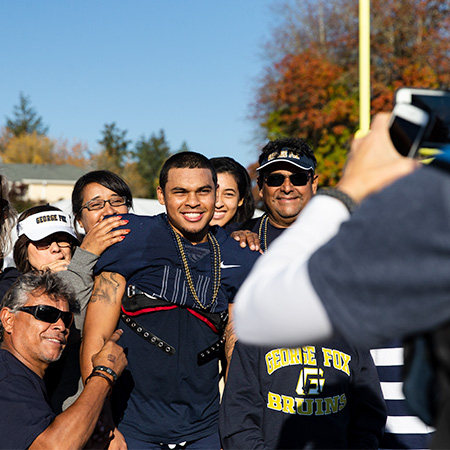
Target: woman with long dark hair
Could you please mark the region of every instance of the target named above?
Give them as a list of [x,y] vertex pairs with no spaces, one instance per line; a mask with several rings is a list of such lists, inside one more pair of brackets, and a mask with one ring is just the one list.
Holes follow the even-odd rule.
[[229,157],[217,157],[209,159],[216,170],[218,179],[218,186],[217,199],[214,216],[210,223],[212,225],[218,225],[224,228],[229,232],[234,231],[233,224],[245,222],[253,217],[255,209],[255,204],[252,192],[251,181],[248,172],[243,166],[233,159]]

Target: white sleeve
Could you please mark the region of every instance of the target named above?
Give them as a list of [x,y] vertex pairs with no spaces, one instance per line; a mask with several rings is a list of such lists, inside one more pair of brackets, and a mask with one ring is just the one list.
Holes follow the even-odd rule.
[[295,346],[322,340],[328,338],[333,332],[332,325],[320,300],[311,284],[308,272],[308,261],[310,256],[337,233],[341,223],[350,217],[348,210],[339,200],[325,195],[321,195],[313,198],[304,209],[294,224],[272,243],[267,252],[258,260],[237,294],[234,309],[235,326],[238,338],[249,344]]

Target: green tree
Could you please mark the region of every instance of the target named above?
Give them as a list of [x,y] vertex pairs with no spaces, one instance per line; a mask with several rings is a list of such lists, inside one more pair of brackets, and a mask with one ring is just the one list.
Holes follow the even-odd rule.
[[16,137],[26,134],[31,134],[34,132],[38,135],[46,135],[48,131],[48,127],[44,126],[42,119],[33,108],[30,103],[31,103],[30,99],[20,92],[19,104],[14,106],[13,114],[13,118],[6,117],[6,128]]
[[177,153],[180,152],[190,151],[190,150],[186,141],[183,141],[181,145],[179,151],[178,149]]
[[[306,138],[314,147],[318,160],[322,185],[334,185],[339,178],[351,138],[358,126],[359,90],[358,65],[358,0],[342,0],[338,2],[327,2],[323,0],[289,0],[277,4],[278,23],[266,48],[267,65],[257,87],[256,100],[252,106],[252,116],[257,122],[265,138],[296,136]],[[388,0],[381,2],[371,2],[371,113],[391,109],[394,90],[401,86],[445,88],[450,84],[450,41],[448,37],[450,22],[450,0]]]
[[115,122],[104,125],[102,132],[103,138],[97,142],[102,146],[101,152],[94,157],[95,163],[98,168],[112,171],[120,175],[122,175],[126,163],[130,153],[128,147],[131,141],[126,139],[127,130],[121,130],[117,127]]
[[133,156],[136,160],[136,168],[141,177],[145,182],[145,192],[144,197],[151,198],[156,198],[156,191],[159,181],[159,173],[162,166],[166,159],[170,156],[171,152],[169,145],[166,140],[164,131],[161,129],[158,134],[152,133],[149,138],[141,137],[139,141],[135,144],[135,150],[132,152]]

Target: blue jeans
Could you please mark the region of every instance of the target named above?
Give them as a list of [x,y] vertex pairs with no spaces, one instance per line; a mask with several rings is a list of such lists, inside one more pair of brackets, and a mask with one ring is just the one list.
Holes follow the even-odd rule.
[[177,444],[176,447],[169,446],[168,444],[150,443],[142,441],[126,436],[124,436],[128,446],[128,450],[168,450],[172,448],[179,450],[185,449],[188,450],[220,450],[221,446],[218,432],[214,434],[203,438],[198,439],[194,441],[190,441],[183,445]]

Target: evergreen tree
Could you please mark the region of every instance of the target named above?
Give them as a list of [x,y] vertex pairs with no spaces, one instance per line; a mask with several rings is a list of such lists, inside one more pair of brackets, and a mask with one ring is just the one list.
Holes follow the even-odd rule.
[[[145,197],[150,198],[156,198],[156,189],[159,183],[159,176],[160,170],[165,161],[171,154],[170,148],[166,140],[164,131],[161,129],[158,135],[153,133],[149,138],[141,137],[139,141],[135,144],[135,149],[132,153],[136,160],[136,164],[137,170],[143,180],[145,180]],[[184,142],[186,148],[188,147]]]
[[31,134],[34,132],[38,135],[45,135],[48,131],[48,127],[44,126],[42,119],[32,107],[30,99],[20,92],[19,105],[14,105],[13,119],[6,117],[6,127],[16,137],[26,134]]
[[120,175],[125,167],[126,160],[129,155],[128,145],[132,142],[126,139],[127,130],[121,130],[117,127],[115,122],[109,124],[105,124],[103,131],[102,129],[103,138],[97,142],[103,147],[101,153],[96,157],[97,167],[103,169],[109,170]]
[[190,151],[190,150],[186,142],[187,141],[183,141],[180,148],[176,153],[180,152],[189,151]]

